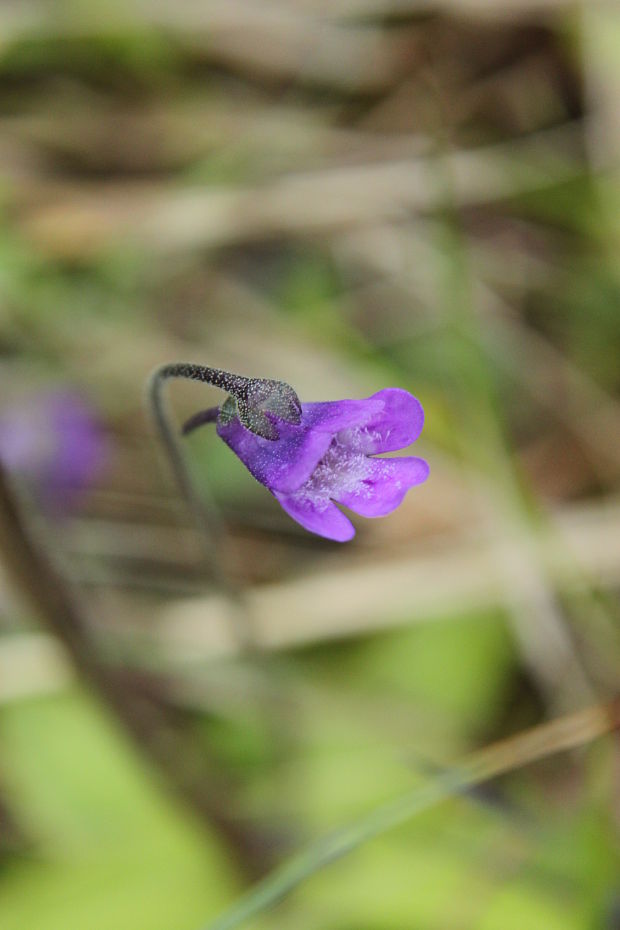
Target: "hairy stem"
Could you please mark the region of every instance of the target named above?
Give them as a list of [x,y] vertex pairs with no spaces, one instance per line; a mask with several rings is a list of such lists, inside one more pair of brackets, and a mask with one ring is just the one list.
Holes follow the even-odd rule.
[[157,382],[162,383],[169,378],[183,378],[213,385],[225,391],[234,398],[236,405],[236,412],[244,427],[258,436],[271,441],[276,441],[280,434],[273,417],[299,426],[302,413],[300,401],[293,388],[285,382],[263,378],[252,378],[192,363],[172,363],[160,367],[153,375],[151,381],[151,397],[154,398],[157,392]]
[[[177,483],[187,503],[205,545],[205,552],[212,576],[231,606],[230,618],[240,652],[252,660],[253,669],[258,674],[261,684],[259,704],[274,755],[280,757],[291,736],[282,725],[282,703],[278,689],[273,687],[263,656],[258,647],[251,614],[238,584],[232,584],[221,554],[225,530],[215,515],[213,506],[206,507],[203,493],[197,494],[178,433],[172,424],[163,392],[165,383],[172,378],[185,378],[211,384],[230,392],[236,400],[236,413],[247,428],[266,439],[275,440],[279,436],[277,427],[264,411],[293,424],[301,418],[301,406],[294,390],[287,384],[269,379],[249,379],[218,370],[188,363],[163,365],[153,373],[148,384],[148,399],[154,423]],[[203,424],[217,420],[219,408],[209,408],[191,417],[182,428],[183,435]],[[273,863],[276,846],[272,846],[263,863],[264,872]]]
[[163,366],[156,370],[153,376],[154,380],[164,381],[170,378],[183,378],[209,384],[219,388],[238,398],[246,397],[250,387],[255,380],[250,378],[210,367],[192,363],[171,363]]
[[[255,652],[255,640],[248,614],[238,587],[232,584],[221,553],[226,543],[226,531],[212,503],[206,504],[204,494],[197,494],[183,449],[173,426],[163,391],[165,383],[172,378],[185,378],[211,384],[229,391],[234,384],[238,387],[239,383],[247,379],[218,370],[187,363],[163,365],[151,375],[147,388],[147,397],[153,421],[176,482],[185,500],[202,540],[205,551],[206,562],[213,579],[232,607],[231,616],[237,641],[241,650],[247,653]],[[213,422],[214,416],[208,421]]]
[[163,392],[166,381],[171,378],[187,378],[221,386],[207,374],[211,373],[215,376],[223,374],[216,370],[204,369],[200,366],[180,364],[162,366],[151,375],[147,388],[147,397],[153,421],[164,451],[168,459],[175,481],[182,493],[202,538],[208,562],[220,585],[226,588],[226,592],[234,597],[234,591],[227,581],[227,576],[221,564],[221,549],[217,544],[218,539],[222,541],[224,531],[212,509],[207,513],[202,497],[197,494],[183,451],[173,427]]

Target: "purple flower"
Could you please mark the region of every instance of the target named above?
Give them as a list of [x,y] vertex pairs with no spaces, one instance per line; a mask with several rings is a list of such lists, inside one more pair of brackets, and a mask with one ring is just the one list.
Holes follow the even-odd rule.
[[218,418],[217,432],[244,463],[255,478],[269,489],[289,515],[309,531],[339,542],[349,541],[356,531],[347,516],[336,506],[336,502],[365,517],[384,516],[397,508],[410,488],[425,481],[429,472],[427,463],[418,457],[382,458],[373,455],[404,448],[417,439],[422,429],[424,416],[422,406],[416,398],[404,390],[389,387],[364,400],[346,400],[303,404],[300,425],[278,419],[279,438],[275,441],[260,437],[244,427],[237,416],[224,409]]
[[94,481],[106,457],[107,443],[100,425],[91,407],[75,392],[68,390],[56,390],[46,394],[30,396],[0,413],[0,458],[8,469],[26,478],[38,493],[44,506],[57,514],[70,510],[77,494]]

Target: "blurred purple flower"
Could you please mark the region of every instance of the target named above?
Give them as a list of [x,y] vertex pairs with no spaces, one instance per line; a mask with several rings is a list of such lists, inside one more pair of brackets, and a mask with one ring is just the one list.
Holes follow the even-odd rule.
[[70,510],[78,493],[93,483],[106,456],[107,443],[101,426],[90,406],[76,393],[69,390],[57,390],[44,395],[32,396],[0,412],[0,458],[9,470],[26,478],[34,487],[45,507],[58,513]]
[[302,416],[299,426],[278,419],[279,439],[274,441],[257,436],[242,425],[237,416],[224,409],[218,418],[217,432],[243,462],[256,479],[269,489],[289,515],[309,531],[339,542],[349,541],[355,534],[354,526],[334,502],[340,503],[366,518],[384,516],[399,506],[408,490],[427,479],[429,471],[426,461],[419,458],[374,458],[374,454],[398,450],[415,441],[421,432],[424,418],[422,406],[416,398],[404,390],[389,387],[366,399],[301,404]]

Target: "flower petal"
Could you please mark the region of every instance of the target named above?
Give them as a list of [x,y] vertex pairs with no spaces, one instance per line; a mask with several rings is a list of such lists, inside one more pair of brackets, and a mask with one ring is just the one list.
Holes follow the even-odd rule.
[[338,436],[340,442],[350,445],[357,450],[370,454],[399,450],[413,443],[421,433],[424,421],[424,411],[419,401],[407,391],[396,388],[387,388],[376,393],[367,400],[381,403],[381,409],[375,414],[359,429],[352,429]]
[[332,440],[331,434],[278,421],[280,439],[273,441],[259,437],[242,426],[236,417],[229,424],[217,423],[217,433],[243,462],[255,478],[270,489],[289,493],[298,489],[308,478],[327,451]]
[[274,441],[259,437],[242,426],[237,417],[228,423],[217,422],[217,433],[244,463],[257,480],[271,489],[289,493],[301,487],[310,476],[327,451],[337,431],[358,426],[379,415],[383,406],[382,402],[368,398],[364,400],[344,400],[302,404],[302,420],[300,426],[278,420],[279,439]]
[[286,512],[306,529],[323,537],[339,542],[349,541],[355,534],[355,529],[350,521],[336,506],[332,501],[322,501],[318,503],[300,494],[290,495],[274,492],[274,495]]
[[329,432],[333,435],[339,431],[364,425],[381,416],[384,407],[384,403],[381,398],[372,397],[358,400],[347,399],[336,401],[302,403],[302,423],[317,431]]
[[429,466],[423,459],[412,457],[386,459],[380,458],[367,460],[371,466],[369,476],[362,480],[354,490],[338,495],[337,500],[355,512],[365,517],[377,517],[386,515],[398,507],[410,488],[425,481],[429,473]]

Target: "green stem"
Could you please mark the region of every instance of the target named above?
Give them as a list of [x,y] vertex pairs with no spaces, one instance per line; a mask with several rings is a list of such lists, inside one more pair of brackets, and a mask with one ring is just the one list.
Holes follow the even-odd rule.
[[206,504],[204,494],[197,493],[183,449],[177,437],[177,431],[171,424],[171,419],[163,391],[165,383],[172,378],[185,378],[211,384],[227,391],[238,389],[241,382],[247,379],[218,370],[192,364],[181,363],[164,365],[153,372],[147,386],[147,397],[153,421],[176,482],[187,504],[203,543],[208,566],[217,585],[233,607],[232,614],[237,641],[244,652],[254,652],[254,637],[239,588],[233,584],[225,567],[222,553],[226,540],[226,532],[211,501]]
[[[180,365],[165,365],[153,372],[148,383],[147,390],[148,401],[153,421],[170,464],[175,480],[185,499],[201,534],[207,549],[207,554],[210,564],[219,566],[220,557],[215,539],[220,536],[220,526],[214,527],[216,518],[213,512],[207,513],[202,498],[196,491],[183,450],[178,440],[176,431],[171,424],[171,419],[163,393],[163,389],[167,380],[174,377],[184,377],[211,383],[216,383],[205,377],[198,377],[198,374],[192,375],[190,371],[199,372],[198,366]],[[222,573],[218,572],[219,580],[226,576]]]

